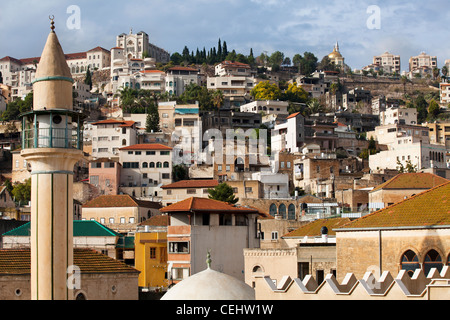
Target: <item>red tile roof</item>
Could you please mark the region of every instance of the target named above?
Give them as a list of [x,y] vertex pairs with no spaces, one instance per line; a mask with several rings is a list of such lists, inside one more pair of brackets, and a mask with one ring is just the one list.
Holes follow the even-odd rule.
[[98,197],[91,200],[83,205],[83,208],[97,208],[118,207],[139,207],[158,208],[162,206],[157,202],[138,200],[128,195],[124,194],[122,195],[102,195]]
[[[91,249],[74,248],[73,254],[74,260],[74,265],[78,266],[82,274],[91,273],[138,273],[139,271],[131,267],[120,261],[109,257]],[[4,249],[0,251],[0,274],[30,274],[31,262],[31,253],[30,249]]]
[[172,148],[165,145],[159,144],[136,144],[134,145],[125,147],[118,149],[121,150],[164,150],[172,150]]
[[165,213],[180,212],[194,212],[198,211],[205,212],[218,212],[216,211],[231,213],[258,213],[258,210],[253,208],[248,208],[230,204],[225,202],[220,201],[207,198],[191,197],[168,206],[161,209],[160,211]]
[[123,124],[126,122],[122,120],[110,119],[106,119],[108,120],[104,120],[98,121],[94,123],[92,123],[92,125],[107,124]]
[[295,117],[301,113],[299,112],[295,112],[297,113],[294,113],[288,116],[286,119],[290,119]]
[[331,219],[319,219],[309,223],[283,236],[283,238],[301,237],[308,236],[320,236],[322,227],[326,227],[328,230],[328,235],[335,235],[335,232],[331,229],[336,228],[349,223],[352,220],[348,218],[333,218]]
[[406,227],[441,226],[445,225],[450,226],[450,181],[441,185],[428,190],[411,197],[368,215],[358,219],[346,225],[342,226],[342,229],[369,228]]
[[168,226],[169,224],[169,220],[170,220],[168,215],[155,215],[139,224],[141,226],[146,226],[144,225],[151,226]]
[[177,182],[165,185],[160,188],[165,189],[171,189],[190,188],[213,188],[219,184],[217,180],[183,180]]
[[102,51],[108,52],[110,51],[106,49],[99,46],[98,46],[86,52]]
[[431,173],[401,173],[392,178],[386,182],[378,186],[371,191],[372,192],[383,189],[429,189],[447,182],[450,181],[446,179]]

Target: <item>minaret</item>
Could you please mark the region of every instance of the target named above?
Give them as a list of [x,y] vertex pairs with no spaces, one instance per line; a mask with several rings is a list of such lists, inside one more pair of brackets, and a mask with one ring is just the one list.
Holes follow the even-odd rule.
[[33,110],[22,114],[22,149],[21,154],[31,165],[31,272],[31,299],[36,300],[73,300],[73,294],[71,287],[67,285],[68,273],[68,267],[73,265],[73,181],[74,165],[82,158],[81,115],[73,111],[72,88],[73,80],[62,49],[54,30],[53,18],[51,18],[51,30],[40,59],[33,85]]

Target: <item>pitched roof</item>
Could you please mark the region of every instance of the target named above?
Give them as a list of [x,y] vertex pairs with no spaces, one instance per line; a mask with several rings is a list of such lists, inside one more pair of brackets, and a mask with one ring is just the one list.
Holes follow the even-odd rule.
[[160,211],[166,213],[177,212],[208,211],[206,212],[218,211],[232,213],[258,213],[258,210],[253,208],[248,208],[230,204],[229,203],[211,199],[207,198],[191,197],[168,206],[161,209]]
[[98,197],[91,200],[83,205],[83,208],[105,208],[110,207],[108,208],[115,207],[143,207],[154,208],[158,209],[162,206],[158,202],[138,200],[126,194],[121,195],[102,195]]
[[[118,260],[111,258],[96,251],[91,249],[73,248],[74,265],[78,266],[83,274],[90,273],[138,273],[139,271]],[[30,274],[31,260],[31,253],[30,249],[4,249],[0,251],[0,274]]]
[[171,189],[190,188],[212,188],[218,185],[218,180],[182,180],[169,184],[165,185],[160,188],[165,189]]
[[120,124],[122,125],[126,123],[126,121],[113,119],[105,119],[107,120],[103,120],[92,123],[92,125],[107,124]]
[[348,218],[333,218],[331,219],[318,219],[303,226],[295,230],[294,230],[283,236],[283,238],[297,237],[312,236],[320,236],[322,227],[326,227],[328,230],[328,235],[335,235],[335,232],[331,229],[339,227],[348,223],[352,220]]
[[167,215],[156,215],[144,221],[139,224],[141,226],[146,226],[144,225],[151,226],[168,226],[169,224],[169,216]]
[[377,191],[383,189],[429,189],[447,182],[450,181],[446,179],[431,173],[400,173],[386,182],[374,188],[371,192]]
[[134,145],[133,145],[121,148],[119,150],[162,150],[172,150],[172,148],[165,145],[159,144],[136,144]]
[[300,114],[300,112],[296,112],[296,113],[291,114],[285,119],[290,119],[295,117]]
[[[80,236],[121,236],[120,234],[105,226],[95,221],[87,220],[73,220],[73,237]],[[30,236],[31,223],[29,222],[19,227],[9,231],[3,234],[3,236]]]
[[403,227],[415,227],[438,226],[450,225],[450,181],[446,183],[423,192],[380,210],[358,219],[348,224],[341,227],[344,231],[346,229],[365,228],[380,228]]

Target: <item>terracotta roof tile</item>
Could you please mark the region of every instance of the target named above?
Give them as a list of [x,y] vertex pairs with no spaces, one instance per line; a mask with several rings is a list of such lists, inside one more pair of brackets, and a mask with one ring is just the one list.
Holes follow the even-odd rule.
[[411,197],[358,219],[342,227],[342,229],[365,228],[407,227],[434,226],[450,225],[450,181]]
[[169,224],[169,220],[170,220],[168,215],[155,215],[139,224],[141,226],[146,226],[144,225],[151,226],[168,226]]
[[[138,273],[139,271],[115,259],[109,257],[91,249],[74,248],[73,254],[74,258],[74,265],[77,265],[80,269],[82,273]],[[4,249],[0,251],[0,274],[30,274],[31,258],[30,259],[31,253],[30,249]]]
[[327,227],[328,231],[328,235],[335,235],[335,232],[331,229],[339,227],[348,223],[352,220],[348,218],[333,218],[331,219],[318,219],[303,226],[283,236],[283,238],[297,237],[312,236],[320,236],[322,227]]
[[141,207],[156,208],[158,209],[162,206],[157,202],[138,200],[128,195],[124,194],[122,195],[102,195],[96,198],[95,198],[83,205],[83,208],[96,208],[117,207]]
[[378,186],[371,191],[372,192],[382,189],[429,189],[447,182],[450,181],[446,179],[431,173],[401,173],[392,178],[386,182]]
[[220,201],[207,198],[191,197],[168,206],[161,209],[160,211],[166,213],[176,212],[207,211],[218,211],[240,213],[258,213],[258,209],[243,207],[239,206],[230,204]]
[[169,189],[190,188],[212,188],[218,185],[218,180],[183,180],[176,182],[162,186],[161,188],[164,189]]
[[286,119],[290,119],[295,117],[301,113],[299,112],[295,112],[297,113],[294,113],[288,116]]

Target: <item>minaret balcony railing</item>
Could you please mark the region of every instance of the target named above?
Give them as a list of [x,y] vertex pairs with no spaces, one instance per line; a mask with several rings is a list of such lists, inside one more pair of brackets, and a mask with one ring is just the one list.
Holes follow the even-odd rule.
[[[62,148],[83,150],[83,141],[82,120],[83,114],[64,109],[54,109],[49,111],[43,110],[27,112],[21,115],[22,121],[22,149],[45,148]],[[54,120],[58,118],[59,121]],[[57,125],[53,124],[57,122]]]

